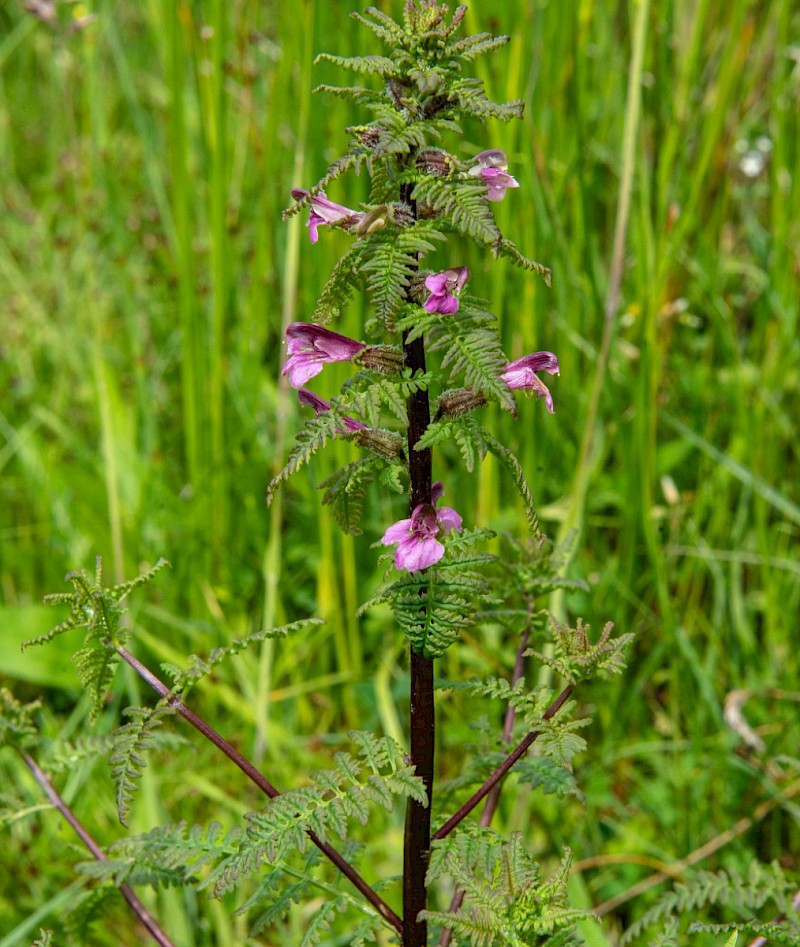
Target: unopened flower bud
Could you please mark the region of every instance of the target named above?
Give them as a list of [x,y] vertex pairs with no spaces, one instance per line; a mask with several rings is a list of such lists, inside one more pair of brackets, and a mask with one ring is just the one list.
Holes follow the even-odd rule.
[[451,174],[456,166],[456,162],[453,156],[446,152],[440,149],[426,149],[418,154],[416,161],[416,167],[425,173],[441,177],[445,177]]
[[355,135],[359,143],[373,150],[378,144],[380,140],[380,129],[373,126],[355,126],[347,129],[348,132]]
[[388,92],[392,99],[395,106],[398,110],[405,108],[408,103],[408,94],[410,90],[409,86],[395,77],[389,77],[386,84]]
[[386,221],[388,214],[388,206],[384,204],[374,208],[363,216],[356,228],[356,234],[360,237],[374,232],[381,229],[386,225]]
[[443,392],[439,399],[438,404],[437,416],[444,416],[454,418],[464,415],[487,403],[486,396],[481,392],[475,392],[474,390],[461,388]]
[[411,207],[407,203],[401,202],[395,202],[389,206],[389,218],[391,222],[401,229],[404,229],[411,226],[415,223],[416,219]]
[[372,450],[386,459],[391,460],[402,455],[404,442],[401,436],[393,432],[382,430],[360,430],[356,432],[355,439],[358,444]]
[[386,345],[367,346],[355,359],[359,365],[386,375],[394,375],[401,371],[405,363],[405,356],[399,348]]

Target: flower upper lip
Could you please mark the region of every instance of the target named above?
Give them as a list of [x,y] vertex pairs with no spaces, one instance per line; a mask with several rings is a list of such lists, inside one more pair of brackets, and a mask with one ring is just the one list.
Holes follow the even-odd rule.
[[553,352],[541,351],[530,354],[507,364],[501,376],[511,390],[527,389],[535,391],[539,398],[544,397],[549,412],[554,414],[554,406],[552,397],[548,388],[535,373],[539,371],[545,371],[554,375],[559,374],[559,360]]
[[365,348],[365,344],[334,332],[316,324],[299,322],[290,324],[286,331],[287,347],[289,356],[282,370],[282,375],[288,375],[290,384],[297,389],[320,372],[325,364],[338,361],[349,361]]
[[292,197],[297,201],[309,198],[310,213],[308,223],[310,241],[315,244],[318,240],[318,228],[323,225],[338,223],[351,218],[351,223],[359,222],[364,216],[363,212],[357,211],[329,200],[323,190],[312,195],[307,189],[297,188],[291,190]]

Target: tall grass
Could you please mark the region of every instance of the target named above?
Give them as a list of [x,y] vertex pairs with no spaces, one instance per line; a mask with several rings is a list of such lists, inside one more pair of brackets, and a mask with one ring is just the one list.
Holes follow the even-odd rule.
[[[58,731],[77,683],[67,663],[55,675],[44,653],[18,658],[15,644],[56,621],[34,603],[100,552],[117,578],[164,554],[174,567],[131,619],[144,628],[151,659],[174,661],[261,625],[316,612],[329,623],[291,646],[270,646],[203,696],[290,785],[327,728],[358,723],[401,735],[404,658],[378,617],[353,617],[378,580],[370,545],[404,505],[376,493],[367,499],[361,538],[342,537],[314,487],[343,460],[346,444],[321,457],[266,511],[263,492],[301,420],[280,378],[282,329],[306,316],[348,237],[335,231],[310,248],[301,221],[279,222],[291,187],[313,183],[346,143],[345,126],[362,120],[337,98],[307,96],[311,83],[342,80],[329,65],[310,66],[315,52],[376,52],[370,37],[345,15],[360,3],[169,2],[133,4],[94,0],[95,23],[73,32],[69,21],[83,6],[60,4],[58,26],[45,27],[15,3],[0,6],[0,652],[24,691],[47,687],[54,706],[46,725]],[[782,785],[771,768],[737,753],[722,710],[731,689],[753,689],[750,711],[778,752],[794,731],[772,733],[769,722],[793,719],[775,692],[796,688],[800,508],[798,454],[800,214],[799,9],[789,0],[654,3],[643,20],[642,72],[630,71],[638,3],[554,2],[473,3],[467,25],[509,33],[507,51],[479,68],[492,98],[526,100],[526,122],[500,128],[469,127],[461,148],[504,147],[523,187],[498,207],[499,221],[527,254],[553,267],[553,287],[455,246],[499,318],[508,355],[551,348],[561,360],[554,418],[525,402],[519,420],[492,418],[495,433],[521,452],[548,533],[572,543],[568,569],[591,587],[553,606],[639,633],[627,676],[583,696],[597,714],[580,775],[587,803],[561,808],[532,794],[505,821],[523,827],[543,856],[568,843],[585,863],[583,896],[595,903],[619,895],[643,873],[642,858],[669,866],[721,833]],[[49,814],[14,823],[7,859],[29,845],[27,867],[0,886],[1,945],[29,942],[31,912],[64,896],[69,861],[41,876],[33,865],[57,861],[62,842]],[[521,530],[524,519],[504,474],[487,459],[476,484],[453,456],[439,456],[435,473],[468,517],[499,530]],[[786,856],[799,841],[792,809],[781,806],[708,859],[707,867]],[[198,905],[173,897],[167,912],[187,943],[239,943],[244,928],[222,910],[195,922]],[[202,780],[178,789],[151,774],[144,798],[174,815],[183,803],[236,813],[237,796]],[[447,659],[447,675],[469,675],[506,656],[504,642],[472,639]],[[620,192],[631,200],[617,303],[611,284]],[[103,773],[88,766],[74,780],[73,802],[92,813]],[[442,706],[453,744],[470,740],[459,722],[466,708]],[[355,179],[331,190],[331,197],[353,205],[366,194]],[[358,300],[340,330],[360,337],[367,309]],[[97,833],[116,836],[109,805],[95,811]],[[626,115],[639,97],[642,111],[625,146]],[[16,780],[14,761],[0,754],[3,775]]]

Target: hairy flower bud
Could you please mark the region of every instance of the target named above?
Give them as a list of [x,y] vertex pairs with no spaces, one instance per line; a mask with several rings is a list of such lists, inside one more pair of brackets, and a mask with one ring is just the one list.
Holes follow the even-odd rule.
[[357,430],[355,439],[358,444],[371,450],[388,460],[392,460],[403,455],[404,441],[402,437],[394,432],[383,430],[368,430]]
[[394,375],[401,371],[405,363],[405,357],[401,349],[387,345],[367,346],[354,360],[359,365],[386,375]]
[[484,394],[470,389],[459,388],[443,392],[440,397],[438,403],[437,417],[444,416],[454,418],[464,415],[486,404],[487,400]]
[[416,160],[416,167],[425,173],[440,177],[445,177],[451,174],[457,165],[456,159],[450,154],[440,149],[426,149],[418,154]]
[[368,126],[352,126],[347,129],[348,133],[355,135],[358,142],[368,148],[373,149],[378,145],[381,135],[380,129],[374,126],[366,125]]

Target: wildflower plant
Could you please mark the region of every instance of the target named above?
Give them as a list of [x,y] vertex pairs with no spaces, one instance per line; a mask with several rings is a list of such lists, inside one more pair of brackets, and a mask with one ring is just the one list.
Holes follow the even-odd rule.
[[[572,761],[584,745],[571,700],[572,689],[598,672],[619,673],[626,636],[613,638],[609,626],[595,643],[583,624],[572,628],[541,611],[542,597],[571,583],[558,576],[559,554],[541,531],[531,491],[516,455],[483,424],[483,415],[496,407],[516,417],[518,393],[533,392],[553,415],[555,399],[537,373],[559,374],[557,355],[539,351],[511,361],[501,346],[497,318],[472,291],[479,281],[457,257],[443,270],[427,264],[432,254],[447,252],[452,237],[471,239],[490,258],[502,258],[550,284],[549,269],[529,258],[499,229],[492,208],[501,200],[525,199],[504,152],[491,146],[475,154],[457,148],[463,121],[478,120],[491,144],[490,122],[521,119],[523,102],[494,103],[468,71],[475,58],[498,51],[509,39],[484,33],[460,36],[466,9],[428,0],[407,0],[400,23],[374,8],[353,16],[385,44],[383,55],[317,57],[364,77],[364,84],[317,89],[350,100],[365,112],[365,123],[349,128],[349,146],[315,184],[295,188],[285,217],[305,216],[310,244],[347,235],[346,249],[324,285],[314,311],[288,327],[283,372],[302,406],[312,409],[283,468],[267,487],[267,499],[317,452],[338,439],[352,442],[359,456],[323,481],[324,497],[345,532],[360,533],[362,501],[371,482],[397,497],[396,517],[371,538],[386,568],[384,582],[362,612],[386,602],[395,618],[385,635],[404,635],[408,646],[410,701],[408,748],[373,733],[351,732],[328,770],[304,775],[301,786],[281,790],[189,706],[195,684],[246,648],[304,633],[315,618],[260,632],[190,661],[188,669],[166,666],[167,685],[132,654],[120,602],[156,571],[110,589],[82,572],[69,575],[72,591],[54,598],[71,609],[67,620],[34,643],[83,626],[88,632],[76,660],[97,716],[110,680],[121,661],[131,666],[159,697],[155,707],[132,708],[114,740],[111,759],[120,819],[124,824],[149,750],[163,740],[165,719],[180,716],[244,772],[267,800],[234,830],[178,824],[123,839],[101,854],[83,871],[98,884],[198,884],[218,897],[250,880],[250,894],[238,910],[254,917],[253,933],[268,929],[299,901],[317,901],[302,944],[317,944],[339,915],[357,906],[356,919],[346,922],[349,943],[393,942],[412,947],[430,944],[562,944],[570,942],[578,916],[565,895],[570,853],[550,867],[537,864],[519,833],[506,837],[490,828],[501,788],[512,769],[543,790],[565,794],[573,788]],[[517,663],[509,677],[438,682],[441,690],[506,704],[505,726],[467,759],[457,788],[436,792],[435,662],[471,625],[498,624],[516,644]],[[448,493],[436,460],[446,444],[454,444],[468,472],[490,452],[501,462],[518,491],[530,534],[525,540],[505,538],[503,558],[484,551],[492,532]],[[351,837],[356,822],[368,827],[376,806],[392,811],[400,800],[405,806],[403,849],[396,859],[400,884],[375,878]],[[371,306],[362,341],[332,329],[355,294],[366,292]],[[369,199],[356,209],[329,199],[328,190],[345,191],[350,174],[369,177]],[[525,665],[529,656],[546,665],[553,687],[526,684]],[[338,392],[332,392],[326,365],[349,362],[353,373]],[[28,718],[9,696],[7,718],[26,718],[5,731],[29,735]],[[321,876],[328,864],[350,883],[338,888]],[[46,779],[26,751],[25,762],[50,795]],[[363,845],[381,845],[366,829]],[[156,924],[156,941],[170,943]],[[480,823],[469,817],[481,805]]]

